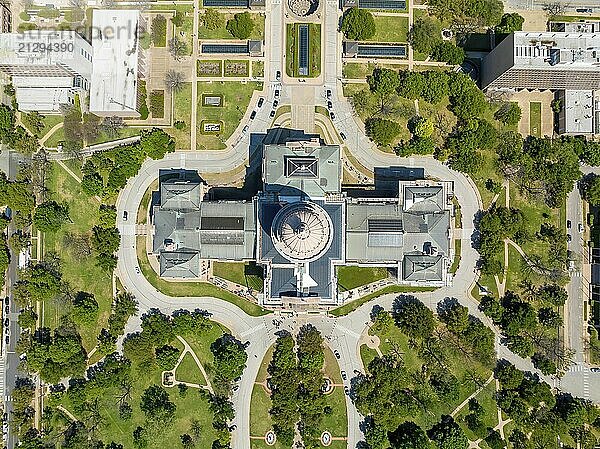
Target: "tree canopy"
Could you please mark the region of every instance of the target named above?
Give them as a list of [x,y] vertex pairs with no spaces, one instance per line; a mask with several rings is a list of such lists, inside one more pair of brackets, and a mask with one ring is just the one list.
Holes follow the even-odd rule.
[[372,14],[367,10],[356,7],[353,7],[345,11],[342,19],[341,30],[347,39],[360,41],[367,40],[374,36],[376,32],[376,25]]
[[235,37],[239,39],[248,39],[251,35],[254,28],[255,24],[250,13],[246,12],[235,14],[233,18],[227,21],[226,29]]

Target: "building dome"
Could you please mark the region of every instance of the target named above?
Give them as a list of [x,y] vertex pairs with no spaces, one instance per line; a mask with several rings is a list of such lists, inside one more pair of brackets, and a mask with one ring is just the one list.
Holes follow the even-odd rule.
[[287,259],[294,262],[308,262],[316,260],[320,257],[329,249],[332,240],[333,226],[330,218],[323,208],[313,202],[297,202],[288,204],[278,212],[273,221],[271,232],[273,243],[278,252]]

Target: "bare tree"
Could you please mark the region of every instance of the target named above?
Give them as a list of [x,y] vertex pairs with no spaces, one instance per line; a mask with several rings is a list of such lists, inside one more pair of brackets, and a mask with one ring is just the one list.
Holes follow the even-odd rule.
[[558,1],[547,3],[543,5],[543,9],[551,18],[557,16],[564,14],[566,9],[569,5],[569,3],[565,3]]
[[100,126],[103,132],[104,132],[111,138],[115,138],[119,136],[121,129],[125,127],[125,124],[123,118],[116,116],[109,117],[105,117],[102,122]]
[[184,41],[175,36],[168,42],[168,49],[171,55],[176,61],[180,61],[183,57],[187,55],[188,50],[187,45]]
[[165,85],[168,90],[172,92],[176,92],[180,91],[183,87],[185,79],[185,75],[181,72],[178,72],[174,70],[168,70],[165,75]]

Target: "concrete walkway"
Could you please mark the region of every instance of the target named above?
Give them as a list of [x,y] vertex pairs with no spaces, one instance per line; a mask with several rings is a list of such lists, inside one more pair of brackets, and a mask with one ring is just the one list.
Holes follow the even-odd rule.
[[[194,351],[184,338],[180,336],[177,336],[177,339],[183,344],[184,348],[173,370],[175,374],[175,382],[184,384],[191,387],[200,388],[208,390],[211,394],[215,394],[211,384],[208,376],[203,366]],[[183,359],[187,353],[190,353],[196,364],[199,370],[202,374],[206,382],[206,385],[195,384],[186,382],[177,381],[177,369],[181,363]]]

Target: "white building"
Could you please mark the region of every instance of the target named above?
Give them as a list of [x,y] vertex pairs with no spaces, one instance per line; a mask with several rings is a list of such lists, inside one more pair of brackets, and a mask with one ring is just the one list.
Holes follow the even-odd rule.
[[47,113],[58,112],[61,104],[73,103],[75,95],[89,89],[92,69],[92,46],[74,31],[33,30],[23,33],[12,33],[0,34],[0,70],[11,77],[20,111],[35,111]]
[[583,135],[594,134],[596,129],[595,118],[596,114],[595,107],[594,96],[592,91],[568,90],[558,92],[558,97],[562,102],[562,108],[558,117],[558,131],[560,134]]
[[93,26],[92,43],[94,63],[93,67],[89,106],[90,112],[100,116],[110,116],[135,117],[139,116],[137,109],[138,58],[139,52],[138,27],[140,19],[140,14],[138,10],[94,10],[92,22]]

